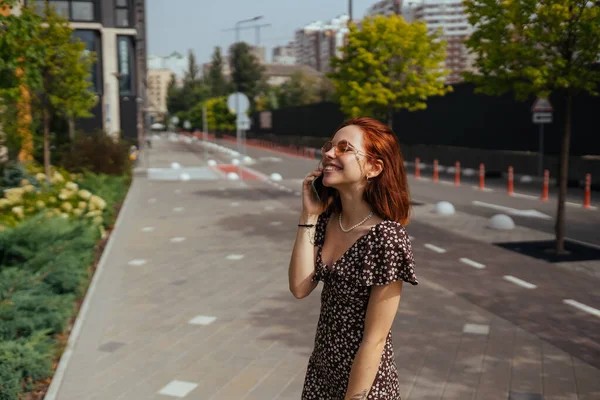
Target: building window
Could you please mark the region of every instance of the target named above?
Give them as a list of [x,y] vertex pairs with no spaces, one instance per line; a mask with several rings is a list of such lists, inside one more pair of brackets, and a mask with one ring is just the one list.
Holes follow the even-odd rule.
[[118,36],[117,40],[119,83],[119,94],[122,96],[132,95],[133,93],[133,57],[132,58],[133,50],[133,45],[130,36]]
[[[73,22],[84,22],[97,21],[97,13],[96,9],[97,5],[97,0],[49,0],[48,4],[55,9],[59,15]],[[38,14],[43,15],[46,1],[42,0],[31,0],[26,3],[33,5]]]
[[75,30],[73,33],[73,37],[77,38],[82,41],[85,45],[87,52],[96,52],[96,62],[92,65],[90,77],[91,84],[91,90],[97,93],[101,93],[102,89],[101,78],[102,74],[101,69],[101,48],[100,35],[98,31],[90,30]]
[[130,27],[131,23],[130,22],[130,0],[116,0],[116,27]]

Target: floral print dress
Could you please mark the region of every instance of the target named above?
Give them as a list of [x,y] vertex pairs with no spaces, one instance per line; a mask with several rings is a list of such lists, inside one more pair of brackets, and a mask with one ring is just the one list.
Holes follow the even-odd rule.
[[[402,280],[415,285],[419,284],[414,271],[414,260],[410,242],[403,226],[395,221],[385,220],[372,227],[368,233],[358,239],[343,255],[330,266],[323,264],[322,252],[327,224],[332,214],[330,209],[320,215],[316,226],[315,246],[318,246],[313,281],[324,281],[324,286],[321,297],[321,309],[315,339],[314,349],[309,361],[302,394],[302,400],[343,400],[345,395],[353,362],[362,340],[371,286],[388,284],[398,280]],[[400,400],[400,390],[392,340],[391,329],[387,336],[378,371],[367,399],[372,400]]]

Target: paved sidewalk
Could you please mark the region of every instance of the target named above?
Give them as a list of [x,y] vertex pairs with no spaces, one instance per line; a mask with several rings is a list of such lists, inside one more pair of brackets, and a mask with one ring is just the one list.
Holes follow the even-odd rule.
[[[172,399],[299,399],[307,362],[312,348],[319,311],[321,286],[305,300],[296,300],[287,289],[287,267],[295,235],[300,199],[294,192],[300,187],[297,179],[280,182],[295,191],[287,192],[259,180],[240,182],[220,180],[152,181],[137,173],[111,247],[95,283],[95,289],[57,395],[57,400]],[[498,306],[504,295],[529,301],[544,301],[502,283],[485,298],[485,289],[495,274],[492,265],[477,282],[479,271],[459,272],[453,249],[470,250],[468,239],[416,221],[407,230],[413,236],[420,286],[405,288],[393,332],[404,400],[457,399],[499,400],[568,399],[591,400],[600,398],[600,370],[579,356],[594,336],[592,331],[578,333],[582,348],[574,349],[562,345],[551,335],[543,339],[524,320],[524,313],[510,319]],[[162,140],[155,142],[143,161],[150,167],[165,168],[175,161],[187,167],[205,166],[201,151],[189,145]],[[447,240],[449,252],[437,255],[422,245],[426,242],[438,242],[441,237]],[[481,254],[493,254],[491,245],[483,244],[476,250]],[[585,319],[586,327],[597,327],[595,319]],[[525,266],[528,258],[510,254]]]

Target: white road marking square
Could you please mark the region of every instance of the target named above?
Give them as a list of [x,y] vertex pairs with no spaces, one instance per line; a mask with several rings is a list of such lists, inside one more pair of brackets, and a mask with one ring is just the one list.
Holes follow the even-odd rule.
[[144,265],[148,262],[146,260],[142,259],[133,259],[128,262],[128,265],[135,266],[139,266]]
[[472,324],[468,323],[463,326],[463,333],[477,334],[480,335],[488,335],[489,333],[489,325],[477,324]]
[[437,253],[443,254],[441,253],[446,253],[446,249],[442,248],[432,244],[427,243],[423,245],[425,246],[425,247]]
[[506,275],[505,274],[504,279],[517,285],[527,289],[535,289],[538,287],[537,286],[533,284],[510,275]]
[[186,240],[186,238],[184,237],[174,237],[169,240],[173,243],[180,243]]
[[213,323],[217,318],[213,316],[209,316],[199,315],[190,320],[188,323],[190,324],[199,325],[209,325]]
[[244,258],[244,255],[238,254],[231,254],[226,257],[227,260],[240,260]]
[[459,261],[470,266],[475,267],[473,268],[483,269],[486,267],[485,265],[472,260],[467,258],[460,258]]
[[184,398],[185,397],[198,386],[198,384],[190,382],[181,381],[173,380],[159,391],[158,393],[163,395],[180,398]]

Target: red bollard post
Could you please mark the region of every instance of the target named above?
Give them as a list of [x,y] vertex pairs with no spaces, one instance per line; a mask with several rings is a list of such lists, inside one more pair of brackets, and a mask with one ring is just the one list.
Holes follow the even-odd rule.
[[587,172],[585,179],[585,183],[584,202],[583,207],[586,208],[590,208],[591,206],[591,174]]
[[416,157],[418,158],[415,158],[415,178],[418,179],[420,178],[420,158]]
[[480,163],[479,172],[479,190],[484,190],[485,188],[485,168],[483,163]]
[[509,166],[508,171],[508,194],[509,196],[513,196],[514,194],[514,180],[513,167],[511,166]]
[[460,169],[460,162],[458,161],[456,161],[455,168],[455,178],[454,185],[456,186],[460,186],[460,174],[461,176]]
[[433,182],[438,182],[439,180],[438,165],[438,161],[436,158],[433,163]]
[[548,201],[549,181],[549,170],[545,170],[544,172],[543,185],[543,189],[541,201]]

